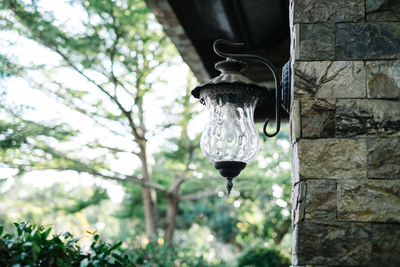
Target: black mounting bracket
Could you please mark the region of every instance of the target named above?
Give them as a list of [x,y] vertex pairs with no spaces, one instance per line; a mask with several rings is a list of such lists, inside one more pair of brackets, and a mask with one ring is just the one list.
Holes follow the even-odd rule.
[[290,113],[292,100],[291,102],[292,95],[291,80],[291,62],[290,60],[283,66],[282,71],[282,81],[281,90],[282,90],[281,94],[282,98],[281,102],[282,106],[286,111],[289,115]]

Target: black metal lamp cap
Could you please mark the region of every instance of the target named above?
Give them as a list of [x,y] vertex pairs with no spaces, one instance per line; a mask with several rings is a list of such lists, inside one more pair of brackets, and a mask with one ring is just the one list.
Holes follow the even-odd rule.
[[214,163],[215,168],[217,169],[224,178],[226,178],[226,188],[229,195],[231,193],[230,192],[233,186],[232,179],[238,176],[242,170],[246,167],[246,163],[245,162],[233,161],[220,161]]
[[214,93],[212,94],[225,93],[234,93],[246,91],[247,93],[258,97],[260,100],[269,96],[268,89],[262,86],[247,78],[241,74],[247,67],[247,63],[242,61],[228,58],[227,60],[220,61],[215,64],[215,68],[221,72],[220,76],[215,77],[209,81],[196,87],[191,91],[192,95],[196,98],[200,98],[202,103],[202,101],[204,94]]
[[245,70],[246,70],[248,64],[242,61],[228,58],[228,59],[221,61],[217,62],[214,67],[219,71],[222,73],[229,72],[235,72],[239,74]]

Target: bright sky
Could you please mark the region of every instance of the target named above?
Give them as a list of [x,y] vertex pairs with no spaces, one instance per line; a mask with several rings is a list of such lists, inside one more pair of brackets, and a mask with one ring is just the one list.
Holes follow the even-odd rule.
[[[75,144],[78,148],[80,142],[89,141],[96,137],[118,145],[119,140],[114,136],[107,135],[105,131],[101,131],[87,118],[65,107],[43,93],[34,89],[25,81],[19,78],[12,78],[0,82],[0,91],[7,90],[7,100],[17,104],[21,104],[33,107],[35,109],[25,114],[27,119],[48,121],[53,120],[66,122],[82,132],[79,143]],[[149,128],[160,123],[166,117],[161,107],[166,105],[184,93],[188,68],[182,61],[178,60],[176,65],[162,71],[160,78],[168,82],[154,84],[154,93],[146,99],[145,107]],[[55,66],[59,64],[60,57],[32,41],[19,37],[16,33],[6,32],[0,32],[0,45],[2,52],[7,54],[19,62],[27,64],[31,63]],[[93,180],[89,175],[77,174],[73,172],[56,173],[52,171],[32,172],[25,175],[23,181],[27,183],[32,183],[36,186],[41,187],[49,186],[53,183],[68,181],[72,186],[80,185],[89,186],[94,183],[103,185],[107,188],[112,200],[117,202],[121,201],[123,194],[122,188],[118,184],[100,179]],[[69,30],[73,31],[82,30],[81,19],[85,17],[83,12],[78,8],[72,8],[63,1],[45,0],[38,3],[47,10],[52,11],[61,24],[66,25]],[[68,83],[71,88],[85,88],[90,86],[86,80],[71,71],[63,71],[59,78],[61,82]],[[112,162],[112,167],[117,170],[129,174],[140,164],[132,160],[132,157],[126,156]],[[166,138],[177,133],[172,129],[156,135],[149,140],[149,153],[157,151]],[[203,112],[200,117],[191,128],[191,134],[202,131],[208,116]],[[9,170],[0,169],[0,177],[10,176]]]
[[[7,99],[12,102],[34,107],[35,109],[24,115],[30,119],[48,121],[53,120],[66,122],[82,132],[79,142],[68,144],[69,148],[77,147],[81,144],[97,138],[106,141],[110,144],[121,144],[124,140],[108,134],[93,124],[91,120],[65,107],[38,90],[34,90],[26,81],[17,78],[0,81],[0,91],[7,90]],[[147,113],[147,124],[150,129],[164,120],[166,116],[162,109],[176,98],[183,95],[185,90],[188,67],[179,59],[174,66],[159,71],[160,78],[167,83],[159,83],[154,85],[154,93],[146,98],[145,109]],[[59,65],[60,57],[43,47],[14,33],[0,31],[0,46],[2,51],[22,63],[28,64],[32,63],[53,66]],[[26,174],[23,181],[39,187],[46,187],[55,182],[69,182],[71,186],[83,185],[89,186],[95,183],[107,188],[112,200],[118,202],[122,200],[123,194],[122,188],[116,183],[99,179],[93,179],[90,175],[78,174],[71,172],[40,171]],[[57,0],[40,0],[40,6],[52,12],[59,22],[67,30],[76,32],[84,29],[80,21],[85,18],[85,13],[79,8],[71,8],[67,1]],[[86,89],[91,86],[86,80],[70,70],[63,70],[62,75],[58,76],[60,82],[67,84],[72,88],[78,88]],[[121,172],[129,174],[140,164],[129,155],[120,157],[117,161],[112,161],[112,168]],[[158,150],[161,144],[165,143],[165,139],[177,134],[176,129],[172,128],[152,137],[149,142],[149,154]],[[190,126],[189,134],[193,135],[202,131],[208,119],[208,116],[202,105],[198,105],[199,110],[203,110]],[[258,158],[260,168],[265,168],[270,159]],[[9,170],[0,169],[0,178],[10,176]],[[282,142],[281,146],[289,149],[289,142],[279,140]],[[290,168],[289,163],[281,163],[289,166],[283,166],[286,170]],[[11,178],[8,183],[13,183]],[[192,101],[198,102],[193,98]]]

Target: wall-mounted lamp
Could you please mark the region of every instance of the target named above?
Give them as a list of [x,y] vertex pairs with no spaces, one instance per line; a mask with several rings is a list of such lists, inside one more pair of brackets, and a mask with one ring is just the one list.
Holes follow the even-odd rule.
[[281,104],[288,112],[290,105],[290,65],[289,61],[282,69],[282,85],[278,78],[278,73],[273,64],[260,56],[248,54],[231,54],[220,51],[217,46],[221,43],[235,47],[243,47],[244,43],[234,43],[219,39],[214,42],[213,46],[215,53],[226,59],[215,64],[215,68],[222,73],[203,85],[196,86],[191,92],[194,97],[199,98],[201,103],[207,107],[210,115],[210,119],[201,137],[201,149],[206,158],[212,162],[221,175],[226,178],[226,187],[229,195],[233,185],[232,179],[236,177],[256,155],[259,149],[259,136],[254,124],[254,113],[255,107],[268,97],[268,89],[244,77],[241,73],[247,68],[247,64],[242,60],[256,60],[266,65],[272,73],[275,81],[275,96],[276,128],[273,133],[268,133],[266,129],[269,122],[268,117],[264,123],[263,132],[268,137],[274,137],[280,130],[280,108]]

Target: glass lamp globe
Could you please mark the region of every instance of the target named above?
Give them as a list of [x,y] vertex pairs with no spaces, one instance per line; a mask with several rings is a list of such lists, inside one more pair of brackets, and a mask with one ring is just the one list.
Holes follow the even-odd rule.
[[241,61],[230,59],[216,63],[216,69],[222,72],[219,76],[204,84],[197,87],[192,90],[192,95],[200,99],[200,102],[205,105],[209,113],[209,121],[204,130],[201,139],[201,149],[206,158],[212,162],[221,175],[227,179],[227,190],[229,194],[232,187],[232,179],[236,177],[256,155],[259,149],[259,135],[254,125],[254,111],[256,106],[264,96],[267,89],[256,84],[241,74],[246,69],[247,64]]
[[226,180],[226,187],[229,194],[233,185],[231,180],[239,175],[249,161],[253,160],[259,149],[259,136],[254,125],[254,112],[256,105],[260,104],[261,100],[270,99],[271,96],[268,89],[257,84],[242,75],[248,65],[241,60],[253,60],[264,64],[272,73],[275,83],[275,111],[276,129],[271,133],[267,133],[268,117],[264,123],[263,130],[264,136],[271,137],[277,135],[280,129],[280,111],[281,105],[289,114],[292,101],[291,82],[291,61],[287,62],[282,69],[282,84],[279,80],[277,68],[265,58],[251,54],[236,54],[223,52],[216,46],[223,44],[233,47],[243,47],[245,43],[235,43],[218,38],[213,45],[214,53],[226,59],[216,63],[215,68],[222,73],[208,82],[194,88],[191,93],[196,98],[200,98],[200,103],[205,104],[211,116],[201,138],[201,148],[205,156],[213,163],[215,167]]
[[221,162],[240,162],[247,163],[253,159],[259,150],[259,136],[254,124],[253,114],[258,98],[252,95],[246,94],[243,90],[236,93],[226,93],[211,95],[211,94],[204,96],[205,105],[209,113],[209,121],[202,134],[201,141],[201,149],[206,158],[215,164]]

